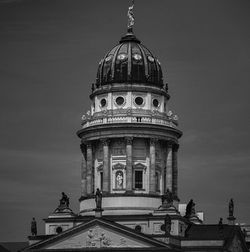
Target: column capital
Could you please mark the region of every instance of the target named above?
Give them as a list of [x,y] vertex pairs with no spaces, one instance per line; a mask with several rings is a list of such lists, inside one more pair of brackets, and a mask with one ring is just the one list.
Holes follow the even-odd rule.
[[166,143],[167,148],[173,148],[173,144],[174,146],[173,142],[169,141],[167,141],[167,145]]
[[80,146],[80,150],[81,148],[82,154],[86,149],[86,147],[85,143],[81,143]]
[[92,143],[90,141],[86,141],[88,142],[85,142],[85,144],[87,148],[91,148],[92,147]]
[[125,137],[126,144],[128,145],[132,145],[133,139],[133,137]]
[[150,145],[154,145],[158,142],[158,138],[150,138]]
[[179,144],[173,144],[173,151],[178,151],[179,147]]
[[101,138],[100,140],[103,146],[108,146],[110,142],[110,139],[106,138]]

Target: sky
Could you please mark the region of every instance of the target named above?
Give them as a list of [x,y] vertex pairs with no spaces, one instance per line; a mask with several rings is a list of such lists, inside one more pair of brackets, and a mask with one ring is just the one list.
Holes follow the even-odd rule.
[[[118,43],[120,38],[126,33],[127,17],[127,9],[132,1],[126,0],[0,0],[0,7],[0,207],[0,233],[1,241],[25,241],[30,233],[30,223],[33,216],[37,219],[39,235],[44,233],[44,219],[58,207],[61,192],[65,191],[70,198],[70,205],[76,214],[79,210],[80,184],[80,169],[81,159],[80,142],[75,132],[80,129],[81,117],[90,107],[89,95],[91,91],[91,84],[95,81],[98,63],[105,53]],[[169,83],[170,109],[179,116],[179,126],[183,133],[180,143],[178,160],[179,174],[179,197],[182,203],[186,203],[192,198],[196,204],[196,210],[205,212],[205,223],[217,223],[221,216],[226,223],[229,199],[234,198],[236,222],[250,224],[250,126],[250,106],[249,102],[250,82],[250,1],[244,0],[136,0],[134,10],[135,20],[134,33],[143,42],[161,62],[165,82]]]

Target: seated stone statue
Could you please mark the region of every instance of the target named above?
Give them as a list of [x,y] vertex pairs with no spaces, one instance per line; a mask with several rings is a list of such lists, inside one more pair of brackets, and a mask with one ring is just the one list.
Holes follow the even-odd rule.
[[167,208],[173,205],[173,194],[168,188],[166,192],[163,196],[162,194],[162,206],[160,207],[164,208]]
[[60,207],[66,207],[64,206],[69,207],[69,198],[63,191],[62,193],[62,198],[60,200]]
[[193,199],[191,199],[187,205],[186,208],[186,212],[185,217],[188,218],[195,215],[195,202],[194,204]]

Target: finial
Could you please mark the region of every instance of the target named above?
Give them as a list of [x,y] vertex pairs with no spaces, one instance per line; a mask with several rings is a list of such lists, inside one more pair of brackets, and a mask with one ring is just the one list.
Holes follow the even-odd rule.
[[132,5],[128,7],[128,11],[127,16],[128,14],[128,24],[127,26],[128,32],[132,33],[133,31],[134,20],[135,20],[133,11],[134,5],[134,0],[132,0]]

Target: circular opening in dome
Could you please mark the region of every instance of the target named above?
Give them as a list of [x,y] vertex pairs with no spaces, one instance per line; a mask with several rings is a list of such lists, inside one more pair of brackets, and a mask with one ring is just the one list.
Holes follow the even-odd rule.
[[142,58],[143,57],[139,54],[134,54],[133,57],[136,61],[140,61]]
[[102,98],[100,102],[101,106],[101,107],[105,107],[107,103],[106,99],[104,97],[103,100]]
[[120,106],[123,105],[125,100],[124,99],[122,96],[118,96],[120,97],[117,97],[115,101],[116,101],[116,104]]
[[140,225],[136,225],[135,227],[135,231],[139,233],[140,233],[142,228],[141,227]]
[[154,58],[152,56],[148,56],[148,59],[151,63],[154,62]]
[[135,99],[135,103],[140,106],[141,105],[142,105],[144,100],[143,99],[142,97],[136,97]]
[[127,57],[127,55],[125,54],[119,54],[117,57],[118,60],[125,60]]
[[157,108],[159,105],[159,101],[157,99],[153,99],[153,106]]
[[112,58],[112,55],[109,55],[105,60],[105,62],[109,62]]

